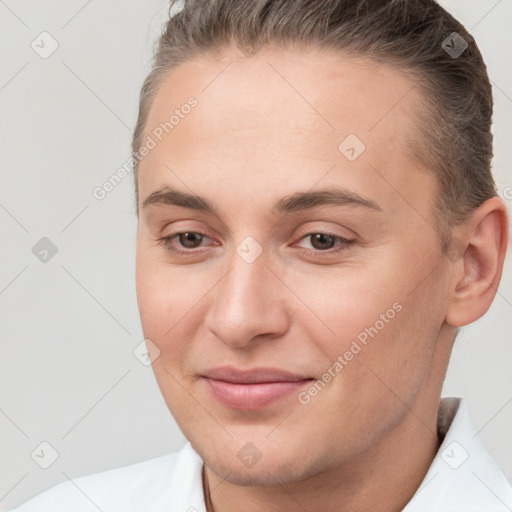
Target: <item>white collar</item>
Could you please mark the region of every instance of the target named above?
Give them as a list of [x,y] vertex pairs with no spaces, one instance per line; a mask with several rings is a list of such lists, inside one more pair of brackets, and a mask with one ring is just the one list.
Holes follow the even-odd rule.
[[[501,469],[488,453],[479,438],[465,401],[460,398],[443,398],[440,402],[438,418],[438,432],[442,443],[422,483],[411,500],[401,512],[512,512],[512,488]],[[193,478],[187,483],[186,502],[191,505],[190,511],[205,512],[202,478],[203,461],[188,442],[182,449],[187,458],[193,459]]]
[[465,401],[460,398],[442,398],[440,404],[438,418],[438,432],[443,441],[422,483],[409,503],[402,512],[471,512],[499,512],[512,510],[512,489],[501,469],[489,454],[479,438]]

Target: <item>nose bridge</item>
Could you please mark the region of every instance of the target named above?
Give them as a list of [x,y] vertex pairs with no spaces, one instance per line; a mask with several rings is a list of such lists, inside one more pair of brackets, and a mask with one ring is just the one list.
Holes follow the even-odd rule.
[[262,334],[275,335],[286,329],[286,310],[281,303],[282,297],[279,281],[267,266],[269,261],[265,253],[256,254],[250,241],[240,243],[228,264],[230,269],[213,290],[213,302],[207,314],[205,322],[207,327],[225,342],[234,346],[243,346],[250,342],[254,337]]

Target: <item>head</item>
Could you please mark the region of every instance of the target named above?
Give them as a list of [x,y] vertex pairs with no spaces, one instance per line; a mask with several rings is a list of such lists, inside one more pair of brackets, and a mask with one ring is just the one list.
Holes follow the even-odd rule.
[[[434,1],[418,0],[253,1],[190,0],[169,21],[157,48],[154,67],[143,85],[133,144],[139,229],[137,243],[137,293],[144,335],[159,349],[153,367],[164,398],[186,437],[214,471],[235,483],[251,484],[298,480],[361,457],[415,415],[428,419],[436,408],[457,329],[481,317],[490,306],[499,282],[507,243],[507,213],[496,193],[490,167],[492,155],[492,94],[485,66],[472,36]],[[304,379],[292,392],[267,404],[241,409],[218,402],[205,376],[222,365],[238,369],[271,368],[288,371]],[[262,457],[253,466],[242,463],[244,449]]]

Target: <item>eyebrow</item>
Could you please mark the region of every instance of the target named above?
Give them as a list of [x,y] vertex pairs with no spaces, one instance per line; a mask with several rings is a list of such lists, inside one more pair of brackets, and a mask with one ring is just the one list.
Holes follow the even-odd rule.
[[[271,208],[271,212],[274,216],[280,213],[289,213],[297,211],[311,209],[320,206],[331,204],[343,206],[349,205],[354,206],[360,206],[377,211],[383,211],[375,201],[364,197],[352,191],[336,187],[331,187],[328,189],[311,192],[297,192],[286,196],[276,201]],[[218,210],[207,200],[197,195],[189,194],[166,186],[148,195],[142,204],[142,209],[152,205],[171,205],[194,209],[203,212],[218,216]]]

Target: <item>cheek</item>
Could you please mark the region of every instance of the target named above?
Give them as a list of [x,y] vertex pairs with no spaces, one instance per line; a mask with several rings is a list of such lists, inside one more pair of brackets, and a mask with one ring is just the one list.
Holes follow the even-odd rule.
[[369,336],[368,331],[375,332],[375,327],[379,334],[386,332],[398,316],[401,308],[400,293],[384,279],[382,273],[367,268],[359,270],[326,268],[316,276],[310,274],[290,276],[289,285],[300,299],[293,313],[293,323],[300,321],[300,327],[310,333],[310,338],[333,360],[339,353],[349,347],[352,340],[358,337],[363,342]]
[[[393,403],[400,408],[400,403],[412,404],[422,385],[428,380],[430,374],[433,354],[442,322],[442,299],[431,289],[426,288],[417,294],[403,295],[393,303],[395,311],[388,310],[383,311],[384,315],[369,328],[365,327],[363,333],[368,334],[367,344],[361,352],[362,374],[355,379],[365,380],[363,389],[369,390],[384,403]],[[391,300],[397,296],[389,296]]]
[[[174,389],[176,384],[166,371],[181,381],[190,377],[193,360],[192,348],[200,337],[198,333],[206,314],[205,310],[208,299],[204,294],[216,283],[209,272],[192,271],[184,268],[174,267],[156,260],[140,251],[137,259],[136,282],[138,306],[144,337],[151,340],[160,350],[160,355],[154,365],[155,374],[164,394],[179,392],[179,388]],[[167,383],[162,387],[163,382]]]
[[189,280],[185,279],[179,269],[174,268],[151,256],[151,249],[138,248],[137,254],[136,277],[136,287],[138,306],[145,337],[160,339],[166,332],[170,332],[179,321],[193,306],[202,290],[197,290]]
[[138,258],[136,276],[136,284],[138,307],[145,338],[155,339],[165,317],[165,312],[168,307],[168,300],[165,282],[159,279],[157,274],[147,262],[142,258]]
[[188,331],[187,326],[191,321],[187,313],[192,307],[187,305],[194,299],[195,295],[186,284],[181,283],[174,276],[173,270],[168,267],[163,267],[150,259],[144,259],[140,254],[137,261],[136,282],[138,306],[144,337],[152,341],[158,348],[160,352],[158,357],[152,362],[152,368],[158,385],[169,410],[179,422],[181,429],[197,414],[190,400],[190,395],[183,389],[187,379],[186,370],[186,364],[188,353],[189,341],[193,333]]
[[386,384],[399,395],[403,393],[408,396],[416,391],[427,374],[433,349],[438,333],[436,322],[439,318],[432,305],[436,303],[436,290],[425,288],[418,293],[410,293],[414,276],[407,277],[398,266],[393,267],[388,263],[381,268],[373,270],[367,267],[361,272],[345,272],[327,279],[304,278],[296,275],[292,285],[297,295],[302,298],[311,311],[300,304],[294,312],[294,323],[300,322],[300,329],[308,334],[304,337],[310,340],[322,354],[325,368],[319,370],[334,374],[332,390],[336,393],[368,394],[369,390],[382,397],[391,393]]

